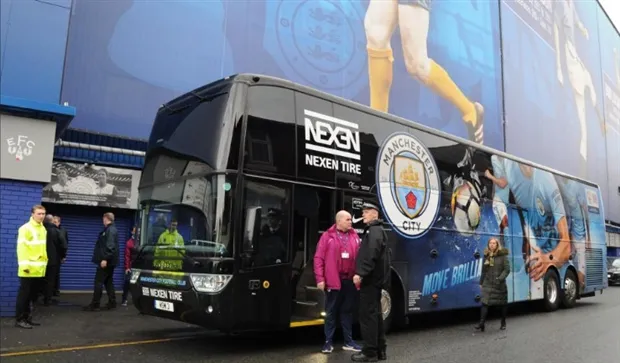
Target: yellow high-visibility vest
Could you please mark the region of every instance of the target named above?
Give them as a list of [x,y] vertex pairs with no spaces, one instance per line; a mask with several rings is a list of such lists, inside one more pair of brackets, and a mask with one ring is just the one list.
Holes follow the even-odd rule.
[[[168,229],[159,236],[154,255],[155,258],[153,264],[155,268],[163,270],[181,270],[183,266],[183,259],[169,259],[172,258],[182,258],[185,252],[184,245],[184,239],[177,231],[171,232]],[[168,246],[173,246],[180,250],[170,249],[164,249]]]
[[31,217],[29,221],[20,227],[18,231],[17,247],[18,273],[18,277],[44,277],[46,272],[46,268],[48,261],[46,242],[47,231],[42,223],[38,223]]

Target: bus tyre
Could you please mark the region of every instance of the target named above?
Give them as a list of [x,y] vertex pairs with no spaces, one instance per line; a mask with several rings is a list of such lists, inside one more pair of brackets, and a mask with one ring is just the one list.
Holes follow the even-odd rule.
[[545,311],[551,312],[557,310],[559,306],[560,302],[560,287],[557,274],[554,270],[550,269],[545,273],[544,279],[544,299],[543,303]]
[[578,280],[573,270],[569,269],[566,273],[564,280],[564,287],[562,297],[562,306],[569,309],[574,307],[576,304],[579,289]]
[[404,309],[402,305],[402,296],[400,296],[399,284],[393,284],[388,291],[382,289],[381,306],[384,322],[384,328],[386,332],[391,332],[403,327],[405,323]]

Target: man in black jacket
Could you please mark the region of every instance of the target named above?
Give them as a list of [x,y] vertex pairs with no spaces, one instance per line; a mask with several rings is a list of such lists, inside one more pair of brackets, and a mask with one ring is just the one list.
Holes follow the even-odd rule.
[[360,286],[359,319],[361,334],[364,342],[362,351],[353,355],[350,360],[358,362],[375,362],[379,360],[386,360],[386,343],[381,304],[381,290],[389,284],[389,261],[386,257],[387,245],[387,239],[382,227],[383,222],[379,218],[379,208],[374,204],[366,202],[363,205],[363,220],[366,225],[356,263],[356,274],[353,279],[356,286]]
[[94,248],[93,256],[91,261],[97,265],[92,302],[83,309],[87,311],[96,311],[100,310],[100,302],[102,295],[102,285],[105,285],[106,292],[109,300],[107,306],[109,310],[116,308],[116,302],[113,279],[114,268],[118,265],[119,259],[119,253],[118,232],[114,224],[115,217],[113,213],[104,213],[103,218],[104,230],[100,233]]
[[52,303],[52,299],[54,292],[56,278],[59,272],[60,265],[60,261],[64,256],[65,252],[64,245],[64,237],[53,222],[53,216],[49,213],[45,218],[43,224],[47,231],[46,246],[48,260],[45,277],[44,292],[43,290],[44,300],[44,305],[48,306]]
[[58,263],[59,267],[59,270],[56,276],[56,280],[54,288],[54,296],[60,296],[60,267],[65,261],[68,250],[68,242],[69,244],[68,234],[67,230],[62,226],[61,221],[61,217],[56,215],[54,218],[54,223],[57,227],[60,233],[63,238],[61,240],[64,244],[62,247],[64,253],[59,256],[60,260]]

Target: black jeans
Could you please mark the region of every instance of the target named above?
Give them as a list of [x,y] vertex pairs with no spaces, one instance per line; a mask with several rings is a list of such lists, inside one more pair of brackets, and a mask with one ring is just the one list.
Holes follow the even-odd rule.
[[17,297],[16,306],[16,321],[25,321],[30,320],[31,316],[30,317],[31,311],[30,306],[31,302],[36,301],[36,298],[45,279],[39,277],[33,278],[20,277],[20,285]]
[[343,333],[345,344],[351,344],[353,340],[352,337],[352,322],[353,308],[355,300],[356,289],[352,280],[341,280],[341,290],[331,290],[326,292],[326,313],[324,329],[326,341],[332,343],[333,336],[335,332],[336,328],[337,317],[339,317]]
[[[489,306],[483,304],[481,308],[481,316],[480,320],[481,324],[484,324],[487,318],[489,310]],[[501,323],[505,325],[507,313],[507,305],[498,305],[497,308],[500,308],[501,312]]]
[[49,303],[54,295],[55,290],[56,280],[58,276],[59,270],[60,265],[50,265],[48,264],[46,269],[44,289],[44,302]]
[[95,306],[99,306],[102,295],[102,285],[104,285],[109,299],[109,304],[115,304],[116,302],[113,280],[113,275],[115,266],[106,266],[106,268],[102,268],[98,265],[95,277],[94,290],[92,305]]
[[60,290],[60,270],[62,262],[59,258],[58,265],[58,269],[54,286],[54,293],[59,292]]
[[360,289],[360,303],[359,315],[360,329],[364,344],[362,349],[362,353],[369,357],[376,357],[379,349],[384,350],[386,347],[386,342],[383,318],[381,308],[381,289],[372,285],[366,286],[362,285]]
[[130,285],[131,273],[129,272],[125,272],[124,279],[123,292],[121,301],[123,302],[127,301],[128,293],[129,295]]

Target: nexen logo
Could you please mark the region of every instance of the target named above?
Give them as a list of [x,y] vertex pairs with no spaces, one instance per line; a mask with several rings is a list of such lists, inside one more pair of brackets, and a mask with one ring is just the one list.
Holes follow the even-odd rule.
[[308,110],[304,110],[304,113],[306,149],[318,152],[352,159],[356,160],[360,160],[360,140],[358,128],[358,124]]

